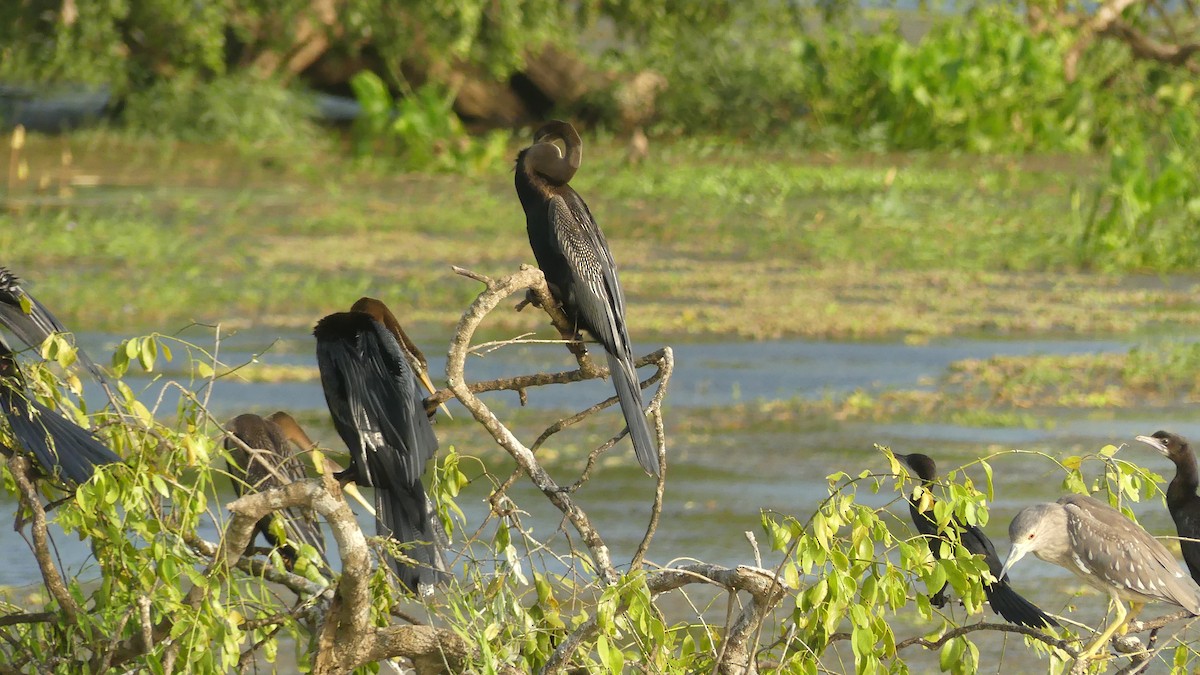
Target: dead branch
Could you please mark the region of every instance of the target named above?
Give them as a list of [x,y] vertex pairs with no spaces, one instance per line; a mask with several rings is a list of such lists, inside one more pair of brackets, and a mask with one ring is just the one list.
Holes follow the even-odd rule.
[[[465,363],[471,339],[482,320],[505,298],[524,289],[531,289],[536,296],[549,296],[542,271],[524,264],[518,273],[495,280],[488,280],[485,289],[462,315],[450,347],[446,368],[447,382],[457,398],[502,447],[515,459],[519,466],[542,492],[570,521],[587,546],[603,584],[614,584],[618,577],[608,548],[597,531],[593,528],[587,515],[563,488],[554,481],[536,459],[532,451],[517,438],[465,384]],[[577,356],[582,365],[585,357]]]
[[56,615],[49,612],[38,612],[36,613],[19,613],[7,615],[0,617],[0,627],[25,624],[38,623],[46,623],[58,620]]
[[29,511],[32,518],[31,528],[33,551],[46,587],[61,607],[65,620],[72,625],[76,624],[81,610],[70,593],[54,562],[49,545],[46,514],[34,485],[34,476],[31,462],[20,453],[13,453],[8,462],[9,468],[17,484],[21,507]]
[[257,521],[272,512],[287,508],[302,507],[312,508],[330,523],[341,556],[342,574],[338,581],[332,605],[320,629],[317,654],[314,659],[313,673],[346,673],[364,664],[390,658],[407,658],[413,662],[419,673],[462,672],[473,653],[468,645],[452,631],[428,626],[405,625],[376,628],[371,625],[370,555],[366,539],[332,478],[325,476],[324,481],[308,480],[241,497],[227,507],[234,514],[210,569],[232,566],[241,555]]
[[1192,56],[1200,51],[1200,42],[1188,42],[1176,44],[1170,44],[1158,41],[1142,32],[1129,23],[1118,18],[1113,20],[1101,33],[1120,39],[1128,45],[1133,55],[1139,58],[1163,62],[1175,66],[1185,66],[1194,72],[1200,72],[1200,65],[1190,61]]
[[[646,584],[652,596],[657,595],[695,583],[704,583],[722,587],[732,592],[745,591],[752,597],[727,632],[717,670],[723,675],[752,675],[758,672],[754,657],[754,645],[747,640],[772,610],[778,605],[788,588],[782,579],[769,570],[747,566],[731,568],[705,563],[699,563],[681,567],[651,572],[646,575]],[[582,645],[595,637],[598,626],[596,616],[578,628],[562,641],[540,672],[544,675],[565,672],[570,659]],[[617,607],[616,616],[623,614],[628,608],[624,605]]]
[[[1079,60],[1097,36],[1117,39],[1125,43],[1135,57],[1185,67],[1194,72],[1200,72],[1200,65],[1190,61],[1191,57],[1200,51],[1200,42],[1180,42],[1176,39],[1174,44],[1163,42],[1153,37],[1122,18],[1125,11],[1144,0],[1109,0],[1100,5],[1090,17],[1085,14],[1072,14],[1060,9],[1052,20],[1043,15],[1042,9],[1031,3],[1028,12],[1029,23],[1035,32],[1043,32],[1050,29],[1075,30],[1077,34],[1076,39],[1064,56],[1064,77],[1069,81],[1077,80]],[[1159,10],[1161,24],[1165,25],[1169,34],[1175,35],[1175,27],[1172,20],[1158,3],[1151,0],[1149,4]]]

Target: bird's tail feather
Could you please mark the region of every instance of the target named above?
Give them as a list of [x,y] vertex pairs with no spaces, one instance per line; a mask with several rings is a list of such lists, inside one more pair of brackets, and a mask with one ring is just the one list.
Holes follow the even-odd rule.
[[8,418],[14,435],[21,446],[33,455],[43,471],[50,475],[59,474],[64,479],[74,484],[86,482],[92,475],[96,466],[121,462],[121,458],[98,441],[91,433],[36,402],[26,401],[17,395],[7,400],[3,411]]
[[643,406],[639,379],[631,359],[623,359],[608,352],[607,356],[608,364],[620,405],[628,427],[631,440],[639,463],[648,474],[658,477],[660,470],[658,451],[650,433]]
[[1028,600],[1019,594],[1006,581],[984,587],[992,607],[995,612],[1011,623],[1022,625],[1032,628],[1040,628],[1060,625],[1056,621]]
[[389,558],[389,564],[404,585],[411,591],[419,594],[443,580],[446,575],[446,566],[440,543],[444,539],[435,523],[429,501],[421,483],[408,487],[374,488],[377,513],[377,535],[392,537],[403,544],[408,544],[404,551],[407,556],[417,561],[416,565]]

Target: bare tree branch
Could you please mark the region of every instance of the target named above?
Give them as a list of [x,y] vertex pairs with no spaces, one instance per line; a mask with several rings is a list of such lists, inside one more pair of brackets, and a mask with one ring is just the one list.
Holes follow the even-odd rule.
[[31,461],[19,453],[13,453],[7,464],[18,486],[21,506],[32,514],[31,532],[33,540],[33,551],[46,587],[60,606],[67,622],[72,625],[76,624],[81,610],[70,593],[54,562],[49,546],[46,514],[33,482],[34,478]]
[[483,318],[497,306],[501,300],[521,290],[539,288],[548,295],[542,271],[524,264],[518,272],[498,280],[487,280],[485,289],[462,315],[450,347],[447,363],[447,382],[457,398],[492,436],[517,462],[519,466],[542,492],[571,522],[587,547],[603,583],[614,584],[618,577],[608,548],[597,531],[593,528],[587,515],[563,488],[554,481],[536,459],[532,451],[517,438],[466,385],[465,362],[471,339]]
[[1136,57],[1163,62],[1175,66],[1186,66],[1194,72],[1200,72],[1200,67],[1190,61],[1191,57],[1200,51],[1200,42],[1188,42],[1177,44],[1169,44],[1158,41],[1134,27],[1133,25],[1118,18],[1113,20],[1101,33],[1115,37],[1125,42]]
[[13,625],[17,625],[35,623],[45,623],[57,620],[57,615],[49,612],[39,612],[35,613],[19,613],[2,616],[0,616],[0,627]]

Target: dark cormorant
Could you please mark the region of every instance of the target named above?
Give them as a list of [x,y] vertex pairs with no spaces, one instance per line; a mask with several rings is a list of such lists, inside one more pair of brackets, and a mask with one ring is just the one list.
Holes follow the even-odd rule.
[[[8,269],[0,266],[0,324],[9,330],[20,340],[33,349],[38,349],[51,334],[69,332],[46,307],[22,288],[19,278]],[[108,381],[103,372],[77,344],[76,357],[101,385],[115,406],[116,400]]]
[[[567,122],[554,120],[535,131],[533,145],[521,151],[516,159],[515,186],[527,219],[527,232],[535,257],[552,293],[576,327],[587,331],[602,345],[607,354],[608,365],[639,464],[651,475],[659,475],[659,457],[647,423],[626,322],[625,302],[612,256],[605,239],[584,201],[568,183],[581,165],[582,143],[577,131]],[[567,156],[552,142],[557,139],[563,141]]]
[[[1009,622],[1034,628],[1059,625],[1056,621],[1012,589],[1005,575],[1001,572],[1002,564],[989,538],[975,525],[964,525],[956,519],[951,522],[958,531],[960,541],[964,548],[973,554],[983,555],[990,572],[998,581],[984,584],[984,590],[993,610]],[[929,491],[937,477],[935,461],[926,455],[918,453],[894,455],[903,462],[921,479],[925,495],[930,495],[919,499],[915,494],[909,497],[910,514],[916,528],[926,539],[931,553],[935,559],[941,557],[941,542],[944,541],[933,517],[933,502]],[[940,607],[945,604],[945,585],[930,598],[933,605]]]
[[420,478],[427,462],[435,455],[438,444],[418,390],[417,379],[399,341],[385,328],[380,315],[356,311],[332,314],[320,320],[314,330],[322,385],[335,428],[349,449],[350,465],[337,478],[375,488],[378,533],[411,545],[405,551],[417,564],[391,562],[402,583],[413,592],[423,592],[442,578],[444,566],[438,544],[441,538]]
[[1200,483],[1197,468],[1197,460],[1186,439],[1182,436],[1164,431],[1158,431],[1150,436],[1136,436],[1137,440],[1152,446],[1173,462],[1176,467],[1176,474],[1169,484],[1166,496],[1167,507],[1176,525],[1183,557],[1193,579],[1200,583],[1200,498],[1197,494],[1197,488]]
[[[233,419],[228,426],[231,433],[256,452],[249,453],[229,437],[224,443],[229,454],[228,469],[235,492],[239,495],[281,487],[288,483],[304,480],[306,475],[302,458],[293,451],[284,430],[271,421],[254,414],[242,414]],[[298,555],[296,544],[311,544],[321,557],[325,557],[325,543],[316,514],[312,509],[290,508],[261,518],[255,529],[274,547],[278,548],[289,569],[293,567]]]
[[90,479],[96,466],[122,462],[121,458],[97,440],[90,432],[33,399],[25,390],[24,380],[10,346],[0,336],[0,413],[8,422],[17,446],[14,450],[28,452],[44,473],[69,486],[78,485]]

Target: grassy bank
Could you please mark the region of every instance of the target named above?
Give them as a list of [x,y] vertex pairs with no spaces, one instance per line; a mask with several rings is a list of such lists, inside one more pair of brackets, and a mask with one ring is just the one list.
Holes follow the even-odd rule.
[[[1081,209],[1077,191],[1088,189],[1099,161],[1088,158],[990,159],[962,156],[807,153],[698,141],[653,147],[652,162],[629,167],[618,142],[590,142],[587,161],[573,185],[584,195],[608,237],[621,270],[635,335],[705,338],[728,336],[750,339],[796,336],[859,339],[956,335],[1127,334],[1200,323],[1191,279],[1080,273],[1066,232]],[[253,325],[300,327],[368,292],[386,299],[411,321],[450,326],[479,288],[448,271],[451,264],[498,276],[532,261],[507,161],[473,177],[384,173],[345,159],[336,151],[315,148],[301,159],[175,143],[148,143],[101,131],[73,136],[31,138],[20,157],[29,167],[25,178],[6,175],[0,241],[5,264],[29,279],[36,294],[77,330],[170,331],[194,320],[237,328]],[[496,328],[507,331],[537,328],[542,322],[531,314],[499,313]]]

